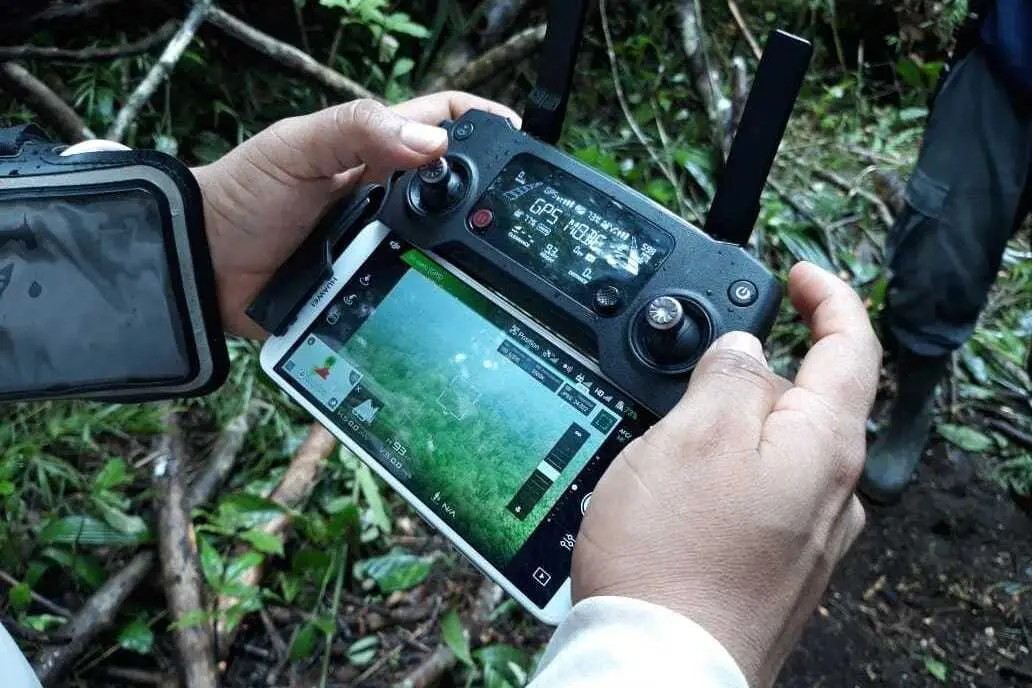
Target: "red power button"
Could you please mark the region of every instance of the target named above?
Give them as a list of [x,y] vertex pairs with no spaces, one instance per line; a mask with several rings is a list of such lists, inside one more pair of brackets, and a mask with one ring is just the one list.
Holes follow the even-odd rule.
[[472,228],[476,231],[482,232],[488,230],[494,223],[494,215],[493,211],[487,208],[481,208],[473,212],[470,217],[470,223]]

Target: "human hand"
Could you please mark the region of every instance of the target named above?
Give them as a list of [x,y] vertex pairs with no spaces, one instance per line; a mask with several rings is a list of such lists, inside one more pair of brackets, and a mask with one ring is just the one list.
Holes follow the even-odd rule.
[[865,457],[865,421],[873,403],[882,352],[863,305],[853,290],[834,276],[808,263],[795,266],[789,277],[790,300],[812,330],[814,343],[792,384],[769,372],[760,342],[750,335],[735,332],[720,339],[702,359],[679,406],[618,456],[595,490],[575,548],[572,574],[574,600],[606,595],[641,599],[679,612],[707,630],[730,652],[754,688],[771,685],[828,584],[831,573],[861,531],[866,517],[854,490]]
[[437,126],[442,120],[457,119],[470,109],[479,109],[510,118],[518,127],[521,121],[514,111],[496,103],[460,92],[442,92],[388,108],[371,101],[360,100],[277,122],[213,163],[193,170],[204,195],[206,228],[216,277],[224,326],[232,334],[261,339],[267,335],[244,314],[247,307],[280,266],[304,240],[328,207],[362,183],[385,180],[393,171],[414,169],[447,153],[447,133]]

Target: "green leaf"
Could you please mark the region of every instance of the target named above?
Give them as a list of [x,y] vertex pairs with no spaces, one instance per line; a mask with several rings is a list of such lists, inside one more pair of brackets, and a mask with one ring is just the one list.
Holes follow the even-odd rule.
[[313,623],[306,623],[298,633],[291,646],[289,656],[291,661],[295,662],[308,657],[312,654],[319,639],[319,630]]
[[385,555],[365,560],[357,565],[360,576],[373,579],[381,590],[385,593],[410,589],[423,582],[428,575],[432,567],[432,560],[416,556],[397,548]]
[[121,629],[118,638],[119,645],[123,648],[139,654],[150,654],[152,650],[154,642],[154,633],[143,618],[136,618]]
[[646,191],[649,196],[658,202],[664,205],[669,205],[675,200],[675,190],[668,180],[664,178],[657,178],[650,181],[646,187]]
[[186,614],[177,621],[169,625],[169,629],[178,630],[188,628],[209,622],[210,618],[209,614],[204,610],[194,610]]
[[924,657],[924,665],[929,674],[945,684],[948,674],[948,667],[943,663],[931,657]]
[[106,523],[119,532],[138,537],[144,540],[151,540],[152,536],[146,523],[141,517],[129,515],[101,499],[92,500]]
[[460,661],[469,666],[473,666],[473,661],[471,656],[468,636],[459,618],[457,610],[453,608],[444,617],[441,624],[441,634],[444,641]]
[[93,483],[94,488],[98,490],[111,490],[121,486],[132,482],[134,480],[127,469],[127,464],[123,459],[117,458],[108,461],[100,472],[95,477]]
[[375,660],[379,646],[379,640],[377,636],[373,635],[362,638],[351,645],[348,649],[347,654],[349,662],[354,665],[360,667],[366,666],[370,664]]
[[23,611],[30,606],[32,599],[30,586],[26,582],[21,582],[11,588],[8,593],[8,598],[12,606],[19,611]]
[[55,615],[47,614],[39,615],[27,615],[22,617],[22,621],[31,628],[41,633],[47,633],[54,629],[62,627],[66,623],[66,619]]
[[317,579],[321,579],[325,575],[326,569],[330,566],[331,558],[327,552],[314,549],[302,549],[294,554],[291,563],[291,569],[294,573]]
[[246,493],[234,493],[221,501],[218,507],[216,520],[220,526],[229,530],[253,528],[262,525],[284,513],[283,508],[274,502],[259,496]]
[[72,571],[81,581],[91,588],[95,589],[103,585],[107,577],[106,571],[102,564],[93,556],[80,552],[73,552],[56,547],[45,547],[41,553],[43,558]]
[[303,588],[303,582],[297,577],[289,575],[283,575],[281,579],[281,587],[284,601],[289,604],[293,603]]
[[107,523],[89,516],[70,516],[49,521],[40,532],[39,541],[43,544],[74,544],[79,546],[114,547],[126,547],[144,544],[150,540],[150,532],[138,534],[121,532]]
[[527,673],[528,657],[524,652],[515,647],[505,644],[497,644],[481,648],[473,653],[478,664],[483,668],[484,682],[485,688],[517,688],[525,686],[529,677]]
[[0,497],[7,497],[13,494],[16,490],[16,485],[12,482],[5,480],[0,480]]
[[334,512],[328,527],[329,532],[334,536],[338,538],[343,537],[358,529],[360,522],[360,516],[357,504],[349,499],[347,504],[342,506],[338,511]]
[[253,529],[240,535],[241,538],[252,545],[257,550],[262,553],[280,556],[284,556],[283,543],[276,536],[257,529]]
[[362,494],[369,507],[369,512],[372,522],[385,534],[389,534],[391,530],[391,521],[381,494],[380,489],[371,471],[366,465],[361,464],[356,472],[356,477]]
[[153,136],[155,149],[170,156],[176,156],[178,153],[179,145],[177,140],[174,136],[168,135],[159,135],[161,134]]
[[198,542],[199,548],[199,557],[202,571],[207,582],[216,587],[223,579],[225,565],[221,555],[206,537],[200,537]]
[[994,443],[991,438],[975,429],[965,426],[950,424],[938,425],[937,432],[952,444],[967,452],[974,453],[982,453],[993,447]]
[[225,576],[226,581],[236,581],[245,572],[262,564],[265,558],[264,554],[252,551],[243,554],[234,560],[226,567]]

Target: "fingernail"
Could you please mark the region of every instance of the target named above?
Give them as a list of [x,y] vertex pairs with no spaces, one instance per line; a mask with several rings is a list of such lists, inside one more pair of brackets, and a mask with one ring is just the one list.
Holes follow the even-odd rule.
[[729,333],[718,339],[713,348],[717,350],[734,350],[747,354],[766,365],[766,360],[762,345],[756,337],[750,334],[738,331],[734,331]]
[[407,147],[420,153],[433,153],[439,151],[447,145],[447,133],[444,129],[416,122],[407,122],[402,128],[400,137],[403,144]]

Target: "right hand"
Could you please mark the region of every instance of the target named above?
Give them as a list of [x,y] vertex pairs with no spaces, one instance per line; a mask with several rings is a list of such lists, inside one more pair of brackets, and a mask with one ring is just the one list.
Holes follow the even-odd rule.
[[620,596],[644,600],[679,612],[707,630],[730,652],[754,688],[771,685],[823,594],[833,570],[863,528],[865,511],[853,492],[865,457],[865,423],[874,399],[882,351],[861,300],[844,282],[811,264],[796,265],[789,278],[790,299],[813,332],[814,343],[792,385],[769,371],[760,342],[750,335],[735,332],[720,339],[702,359],[679,406],[620,455],[597,486],[575,547],[572,576],[574,601],[594,596]]

